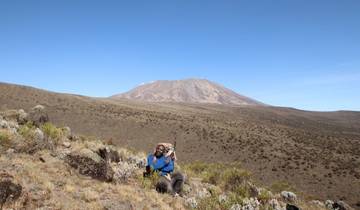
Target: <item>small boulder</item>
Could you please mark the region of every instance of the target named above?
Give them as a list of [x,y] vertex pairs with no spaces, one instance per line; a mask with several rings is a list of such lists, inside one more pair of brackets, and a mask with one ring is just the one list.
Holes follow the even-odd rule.
[[260,202],[256,199],[258,198],[249,198],[251,199],[245,198],[243,201],[243,205],[242,209],[245,210],[259,210],[260,208]]
[[229,210],[242,210],[242,206],[239,204],[233,204],[230,208]]
[[8,120],[9,121],[14,121],[20,124],[24,124],[26,123],[28,119],[28,115],[24,110],[20,109],[21,110],[8,110],[1,113],[4,119]]
[[13,154],[15,151],[13,148],[10,148],[6,150],[6,153],[9,155]]
[[198,204],[196,198],[194,197],[190,197],[186,199],[185,202],[186,205],[194,209],[197,208]]
[[34,140],[37,142],[44,142],[45,136],[44,138],[44,134],[42,130],[38,128],[36,128],[34,132]]
[[29,120],[33,122],[34,125],[38,127],[43,124],[49,121],[49,119],[48,114],[47,114],[44,106],[40,105],[35,105],[37,106],[33,107],[29,113]]
[[286,204],[286,210],[300,210],[300,208],[294,205],[288,204]]
[[69,165],[78,170],[80,174],[86,175],[99,180],[109,182],[113,180],[114,172],[109,163],[100,157],[99,155],[88,149],[83,149],[79,151],[70,153],[66,156],[65,160]]
[[108,147],[106,147],[98,149],[97,154],[103,159],[107,161],[114,162],[120,162],[120,157],[119,153],[115,150]]
[[282,208],[278,200],[276,199],[271,199],[268,204],[269,204],[270,207],[274,210],[284,210],[283,206]]
[[22,187],[21,185],[14,182],[13,176],[4,171],[1,171],[0,174],[0,206],[2,207],[8,203],[10,203],[18,199],[20,196],[22,192]]
[[112,163],[111,165],[112,169],[114,172],[113,181],[116,183],[122,183],[127,182],[129,178],[135,175],[135,173],[136,167],[132,164],[130,164],[126,162],[121,162],[117,163]]
[[343,201],[339,200],[341,201],[338,201],[334,203],[333,204],[333,209],[336,210],[352,210],[353,208],[348,205],[348,204]]
[[9,125],[7,121],[3,119],[0,119],[0,128],[4,128],[5,129],[9,128]]
[[228,196],[225,194],[220,194],[218,198],[219,203],[224,203],[228,200]]
[[282,191],[281,194],[282,198],[286,201],[293,203],[295,203],[297,199],[297,197],[295,193],[287,191]]
[[18,110],[18,116],[17,120],[19,124],[25,124],[28,120],[28,115],[23,109],[19,109],[21,110]]
[[325,204],[322,202],[318,200],[313,200],[309,202],[315,206],[321,207],[325,207]]
[[66,148],[70,148],[71,147],[71,143],[66,141],[61,144]]
[[72,139],[72,135],[71,128],[67,126],[65,127],[63,127],[62,130],[64,136],[68,139]]
[[201,199],[206,198],[211,196],[211,194],[208,189],[205,188],[201,188],[197,193],[196,197],[200,198]]
[[326,200],[325,203],[326,208],[330,210],[334,210],[333,206],[334,204],[335,203],[331,200]]
[[139,168],[144,168],[146,165],[146,158],[142,157],[144,158],[134,155],[129,157],[128,157],[126,161],[130,163],[136,164],[135,165]]

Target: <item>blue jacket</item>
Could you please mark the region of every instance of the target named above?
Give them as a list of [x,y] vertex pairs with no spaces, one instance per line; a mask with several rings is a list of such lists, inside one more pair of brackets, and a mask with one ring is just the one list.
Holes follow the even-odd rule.
[[147,158],[147,166],[149,166],[155,171],[159,171],[161,176],[163,176],[169,173],[172,173],[174,169],[174,161],[169,157],[166,158],[164,155],[154,161],[154,156],[153,154],[149,154]]

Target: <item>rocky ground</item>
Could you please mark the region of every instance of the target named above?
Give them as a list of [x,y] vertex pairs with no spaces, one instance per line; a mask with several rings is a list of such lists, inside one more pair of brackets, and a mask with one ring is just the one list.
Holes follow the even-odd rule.
[[108,142],[93,138],[73,134],[69,127],[57,127],[50,123],[48,114],[44,106],[39,105],[32,108],[28,114],[22,110],[9,110],[0,112],[0,209],[214,209],[249,210],[272,209],[276,210],[293,209],[353,209],[342,201],[329,201],[308,200],[301,195],[297,195],[283,187],[276,192],[255,185],[250,174],[245,170],[233,165],[219,164],[212,165],[197,162],[189,163],[177,166],[177,170],[186,174],[186,181],[183,192],[179,195],[160,194],[153,189],[159,177],[155,176],[145,179],[141,176],[145,165],[145,153],[115,146]]

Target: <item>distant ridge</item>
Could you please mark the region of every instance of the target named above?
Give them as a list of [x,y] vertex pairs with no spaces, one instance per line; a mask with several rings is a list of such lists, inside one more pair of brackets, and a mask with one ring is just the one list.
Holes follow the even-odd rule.
[[172,102],[195,103],[205,103],[229,105],[264,105],[264,104],[248,97],[239,94],[214,82],[204,79],[186,79],[184,80],[160,80],[142,84],[125,93],[113,95],[111,98],[124,98],[134,100],[153,102]]

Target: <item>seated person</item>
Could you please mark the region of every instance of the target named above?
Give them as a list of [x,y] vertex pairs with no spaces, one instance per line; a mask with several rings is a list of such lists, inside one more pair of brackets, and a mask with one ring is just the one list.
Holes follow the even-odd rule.
[[174,168],[174,163],[176,159],[175,151],[171,144],[161,143],[157,145],[154,153],[148,155],[147,159],[146,172],[144,172],[144,177],[150,176],[154,172],[158,172],[161,177],[156,185],[156,190],[161,193],[169,193],[174,195],[179,194],[182,190],[183,185],[184,181],[184,176],[179,172],[173,174]]
[[154,153],[153,154],[149,154],[147,158],[146,173],[145,171],[144,176],[147,176],[151,174],[151,172],[159,172],[159,175],[164,176],[166,176],[174,171],[174,161],[172,157],[170,156],[166,156],[165,153],[165,147],[161,144],[159,144],[156,148]]

